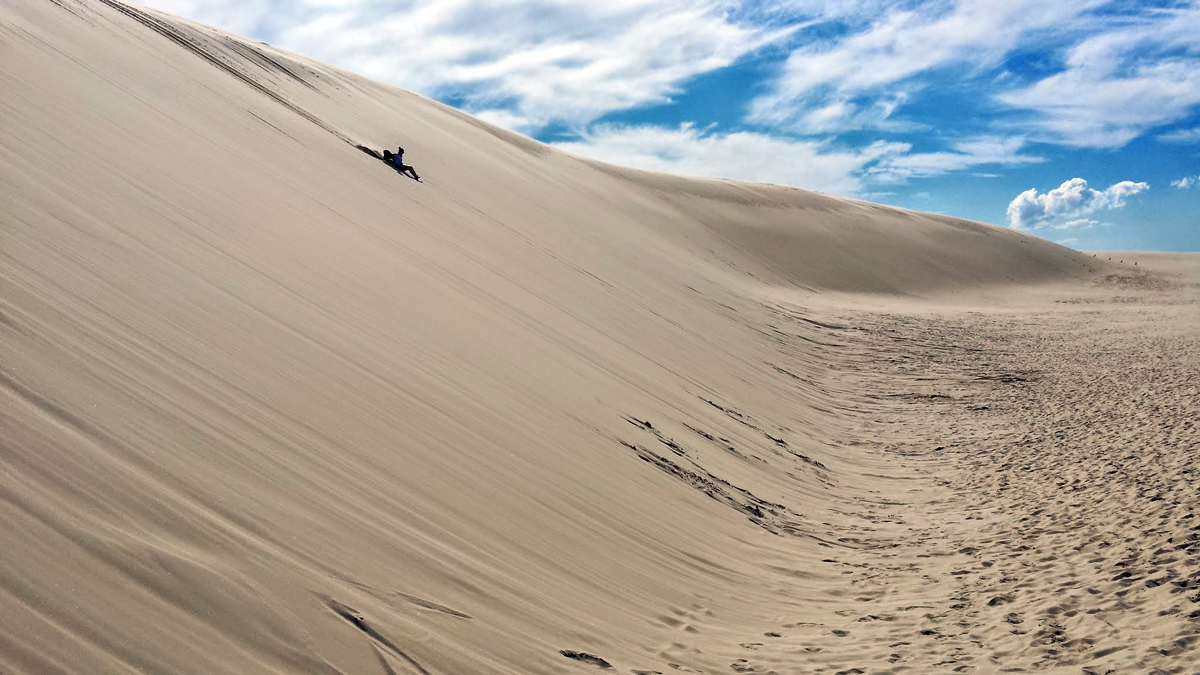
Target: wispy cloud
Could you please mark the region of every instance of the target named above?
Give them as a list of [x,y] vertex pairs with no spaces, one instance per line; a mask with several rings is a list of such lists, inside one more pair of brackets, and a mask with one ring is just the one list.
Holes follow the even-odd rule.
[[[934,176],[983,165],[1015,166],[1025,164],[1035,164],[1045,161],[1043,157],[1021,153],[1026,141],[1020,137],[1006,138],[992,135],[953,143],[951,151],[922,153],[900,154],[888,157],[873,167],[870,172],[873,179],[885,183],[904,182],[910,178]],[[990,177],[995,174],[983,174]]]
[[1004,56],[1032,32],[1057,27],[1098,3],[1093,1],[1066,3],[1019,0],[999,3],[988,0],[963,0],[956,3],[926,2],[890,12],[880,20],[870,22],[847,38],[816,41],[797,49],[788,59],[772,91],[752,102],[749,119],[760,123],[791,128],[808,134],[859,128],[887,128],[894,123],[893,112],[925,84],[916,77],[941,68],[976,68],[999,65]]
[[[979,99],[1007,107],[1012,115],[1026,115],[1020,122],[993,114],[993,129],[1018,130],[1043,142],[1090,147],[1119,147],[1161,125],[1185,119],[1200,102],[1200,5],[1192,4],[1129,13],[1099,0],[1068,2],[962,0],[947,2],[929,0],[906,4],[868,22],[863,15],[833,11],[829,23],[843,29],[825,31],[832,36],[808,41],[791,54],[770,91],[751,102],[748,119],[756,123],[806,134],[838,133],[859,128],[898,132],[913,131],[916,124],[897,111],[917,101],[941,78],[955,76],[955,87],[970,86],[972,76],[989,77],[989,88],[979,84]],[[1058,71],[1030,82],[1010,71],[1006,59],[1021,49],[1035,49],[1043,60],[1040,67]],[[1185,142],[1200,140],[1200,130],[1165,133],[1163,140]],[[1062,67],[1052,67],[1061,58]]]
[[1012,200],[1007,209],[1008,221],[1011,227],[1022,229],[1076,229],[1097,224],[1082,217],[1097,211],[1122,208],[1127,197],[1146,191],[1150,186],[1144,182],[1122,181],[1102,190],[1096,190],[1088,187],[1087,181],[1081,178],[1072,178],[1051,191],[1041,194],[1035,189],[1025,191]]
[[907,144],[879,142],[857,150],[837,150],[824,143],[745,132],[723,134],[707,132],[690,125],[676,127],[599,125],[586,133],[581,141],[556,144],[560,149],[613,163],[675,173],[714,177],[734,177],[751,181],[802,186],[808,189],[840,194],[858,194],[862,187],[861,174],[864,168],[880,159],[908,151]]
[[1170,183],[1172,187],[1183,189],[1189,189],[1195,187],[1200,186],[1200,175],[1194,176],[1185,176]]
[[1200,143],[1200,127],[1195,127],[1176,130],[1158,135],[1157,139],[1162,142],[1176,144],[1183,144]]
[[[649,169],[777,183],[858,196],[914,195],[921,180],[951,174],[996,178],[1019,166],[1031,175],[1076,175],[1077,168],[1056,169],[1063,156],[1053,145],[1116,148],[1137,137],[1180,126],[1155,138],[1165,143],[1200,143],[1195,113],[1200,105],[1200,1],[1123,5],[1106,0],[900,0],[309,0],[142,0],[165,10],[266,41],[453,104],[495,124],[535,136],[575,139],[557,145],[572,152]],[[1124,198],[1148,187],[1131,181],[1098,191],[1075,179],[1046,194],[993,192],[989,218],[1000,219],[1005,203],[1013,225],[1078,230],[1097,224],[1085,217],[1094,211],[1122,206]],[[740,63],[736,85],[727,77],[702,77]],[[704,102],[720,99],[723,114],[705,118]],[[936,200],[952,200],[955,191],[939,184]],[[686,92],[683,105],[636,112],[677,99]],[[720,118],[721,131],[705,125]]]
[[1101,147],[1120,147],[1157,126],[1183,119],[1200,103],[1200,7],[1194,5],[1180,9],[1166,9],[1136,17],[1120,17],[1118,27],[1086,39],[1069,49],[1064,70],[1022,89],[1012,90],[999,96],[999,100],[1012,107],[1030,110],[1036,113],[1030,129],[1040,131],[1045,140],[1076,146]]
[[1090,229],[1100,223],[1096,220],[1084,218],[1078,218],[1051,225],[1049,229],[1058,230],[1073,230]]
[[585,0],[439,0],[435,2],[382,3],[365,0],[152,0],[157,6],[231,29],[260,35],[278,45],[353,70],[373,78],[436,97],[452,98],[474,112],[486,111],[492,120],[529,133],[551,123],[582,125],[610,112],[669,101],[691,77],[730,65],[750,52],[790,34],[797,27],[775,28],[731,19],[731,1],[631,0],[592,2]]
[[846,195],[869,196],[890,195],[894,192],[866,191],[865,185],[905,183],[909,178],[935,176],[985,164],[1012,165],[1041,162],[1043,158],[1021,154],[1022,139],[1002,139],[987,137],[955,143],[955,153],[912,153],[910,144],[897,142],[878,142],[856,149],[835,148],[832,143],[751,132],[721,133],[687,124],[676,127],[645,125],[597,125],[585,132],[580,141],[555,143],[556,148],[613,163],[660,171],[800,186],[810,189]]

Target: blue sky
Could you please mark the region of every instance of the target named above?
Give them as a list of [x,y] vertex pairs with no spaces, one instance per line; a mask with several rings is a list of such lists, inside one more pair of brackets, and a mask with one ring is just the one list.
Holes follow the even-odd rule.
[[757,2],[646,0],[149,0],[149,5],[283,47],[431,97],[578,154],[649,169],[777,183],[1016,227],[1082,249],[1200,250],[1200,2],[1137,2],[997,0],[761,0]]

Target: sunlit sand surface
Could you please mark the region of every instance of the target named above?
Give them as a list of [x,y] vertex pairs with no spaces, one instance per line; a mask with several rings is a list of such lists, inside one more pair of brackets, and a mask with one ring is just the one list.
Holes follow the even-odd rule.
[[[1008,229],[781,187],[645,173],[570,156],[426,99],[256,42],[114,1],[54,0],[0,6],[0,216],[0,672],[43,673],[636,673],[1192,673],[1200,656],[1200,474],[1200,258],[1193,254],[1084,254]],[[404,147],[424,182],[411,181],[354,147]]]

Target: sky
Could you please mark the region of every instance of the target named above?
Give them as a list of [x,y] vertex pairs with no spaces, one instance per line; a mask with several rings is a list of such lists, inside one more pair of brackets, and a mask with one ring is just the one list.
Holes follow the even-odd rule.
[[1200,250],[1200,2],[1106,2],[1098,0],[757,0],[141,0],[145,4],[303,54],[432,98],[573,153],[646,169],[775,183],[1014,227],[1083,250]]

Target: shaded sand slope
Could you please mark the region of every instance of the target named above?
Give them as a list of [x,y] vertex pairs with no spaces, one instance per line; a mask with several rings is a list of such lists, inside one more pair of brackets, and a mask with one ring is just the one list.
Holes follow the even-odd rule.
[[[878,367],[877,350],[893,338],[876,315],[833,306],[822,291],[931,295],[1101,282],[1122,269],[1019,232],[777,187],[647,174],[576,159],[419,97],[253,42],[119,3],[62,1],[0,5],[2,144],[0,448],[0,665],[18,672],[563,673],[611,664],[621,670],[788,671],[923,659],[937,649],[892,658],[894,634],[864,639],[840,626],[862,618],[849,604],[862,596],[892,605],[938,604],[946,598],[920,585],[858,595],[848,573],[943,525],[923,505],[947,499],[953,487],[888,452],[883,415],[907,410],[911,389]],[[426,181],[411,182],[354,148],[400,142]],[[904,614],[888,630],[908,636],[923,619]],[[918,333],[904,338],[914,360],[930,346]],[[914,512],[897,520],[876,513],[894,502]],[[821,633],[797,642],[809,623]]]

